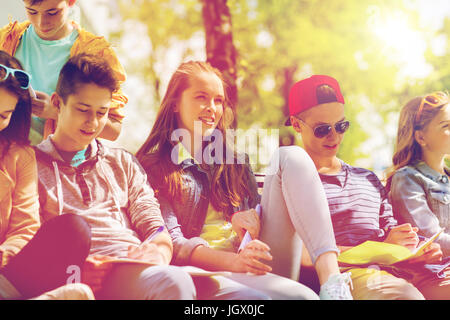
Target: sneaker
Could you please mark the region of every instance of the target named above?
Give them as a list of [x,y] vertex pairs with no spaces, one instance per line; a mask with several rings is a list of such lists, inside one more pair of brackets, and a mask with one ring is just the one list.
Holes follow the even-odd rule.
[[353,289],[352,284],[351,275],[350,271],[346,273],[333,275],[329,277],[328,281],[322,285],[321,284],[319,296],[321,300],[353,300],[350,288]]

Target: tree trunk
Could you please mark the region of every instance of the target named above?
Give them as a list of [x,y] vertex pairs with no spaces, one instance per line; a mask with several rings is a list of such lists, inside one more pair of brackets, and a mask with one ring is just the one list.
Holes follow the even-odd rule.
[[284,80],[282,86],[281,85],[281,90],[282,98],[283,96],[285,102],[283,110],[285,115],[289,117],[289,95],[291,87],[294,85],[294,76],[298,68],[297,66],[290,66],[292,67],[287,67],[283,68],[281,72],[283,80]]
[[236,62],[236,50],[233,44],[232,31],[231,15],[227,4],[227,0],[201,0],[203,7],[202,12],[205,29],[206,51],[207,61],[214,67],[221,71],[229,86],[227,93],[230,99],[234,115],[234,119],[232,127],[236,127],[237,123],[236,118],[236,107],[238,99],[238,95],[236,81],[237,77]]
[[[294,76],[298,68],[295,64],[295,66],[287,67],[283,68],[281,72],[280,72],[284,81],[280,89],[281,94],[284,98],[285,103],[283,108],[283,112],[286,117],[283,119],[283,123],[280,125],[284,125],[284,121],[289,117],[289,95],[291,87],[295,84]],[[295,137],[290,129],[285,136],[280,136],[280,146],[288,145],[293,145],[295,141]]]

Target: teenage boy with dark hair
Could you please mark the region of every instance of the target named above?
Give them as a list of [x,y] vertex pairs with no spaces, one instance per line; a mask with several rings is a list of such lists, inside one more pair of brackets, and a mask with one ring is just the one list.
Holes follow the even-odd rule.
[[[164,225],[158,203],[149,184],[145,173],[133,155],[121,149],[106,147],[96,139],[105,125],[110,107],[112,93],[118,88],[118,83],[109,65],[101,58],[90,55],[79,55],[70,59],[62,68],[55,93],[51,97],[51,101],[58,111],[58,124],[54,133],[36,147],[36,155],[38,163],[39,193],[41,216],[44,221],[61,214],[72,213],[83,216],[91,226],[92,238],[90,255],[83,269],[83,281],[91,286],[97,298],[116,299],[194,299],[195,290],[191,277],[180,268],[169,265],[172,255],[172,243],[168,232],[163,231],[150,242],[141,243]],[[140,260],[146,263],[126,263],[114,264],[101,262],[112,257]]]
[[[82,53],[86,53],[100,56],[104,58],[112,68],[117,79],[121,82],[126,80],[125,72],[112,47],[105,38],[93,34],[83,29],[76,23],[70,19],[70,11],[77,0],[23,0],[24,7],[28,20],[22,22],[14,21],[0,29],[0,48],[20,60],[25,70],[32,75],[31,84],[36,92],[37,97],[33,99],[33,114],[30,138],[33,146],[38,144],[50,134],[54,132],[56,125],[57,113],[50,102],[50,95],[54,92],[61,68],[69,58]],[[126,96],[119,87],[113,94],[107,124],[99,137],[112,141],[116,140],[121,131],[124,114],[123,108],[128,101]]]

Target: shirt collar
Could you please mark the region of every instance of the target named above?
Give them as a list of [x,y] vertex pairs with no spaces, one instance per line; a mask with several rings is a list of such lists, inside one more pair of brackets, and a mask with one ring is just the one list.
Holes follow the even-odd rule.
[[[38,148],[42,150],[45,153],[50,155],[55,160],[65,163],[64,159],[62,158],[56,146],[52,140],[53,134],[50,134],[48,138],[39,144]],[[99,140],[95,139],[90,142],[88,149],[90,146],[90,151],[88,156],[85,161],[97,160],[97,156],[104,156],[104,151],[103,146]]]
[[342,188],[346,186],[348,179],[349,174],[351,167],[341,159],[337,159],[340,161],[341,165],[341,170],[337,173],[328,175],[326,174],[321,174],[319,173],[321,180],[330,183],[338,185]]
[[183,169],[185,169],[191,166],[196,165],[198,166],[198,161],[196,161],[194,157],[192,157],[191,153],[187,150],[181,142],[177,144],[176,148],[178,148],[178,150],[177,165],[181,165]]
[[[442,175],[438,172],[431,168],[423,161],[419,161],[414,164],[415,168],[423,174],[429,178],[436,182],[441,182],[447,184],[449,183],[449,177],[446,175]],[[450,171],[446,167],[446,172]]]
[[202,172],[210,176],[212,172],[214,165],[208,165],[205,169],[205,166],[201,166],[199,162],[193,157],[192,156],[190,152],[186,149],[184,145],[180,142],[176,147],[178,147],[178,154],[177,165],[180,165],[182,168],[184,170],[191,167],[196,167],[197,170]]

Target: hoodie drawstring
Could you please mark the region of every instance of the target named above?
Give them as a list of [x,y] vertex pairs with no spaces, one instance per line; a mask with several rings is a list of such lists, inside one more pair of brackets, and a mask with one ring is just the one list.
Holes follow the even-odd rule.
[[115,207],[116,207],[117,213],[116,219],[117,219],[123,223],[125,222],[122,216],[121,211],[121,207],[118,199],[117,198],[114,186],[111,185],[108,178],[108,174],[107,174],[103,165],[100,161],[98,165],[101,170],[100,171],[102,172],[103,178],[108,188],[108,189],[112,196]]
[[[115,211],[116,219],[122,222],[122,223],[126,223],[122,217],[121,208],[119,201],[117,197],[117,193],[114,187],[109,181],[108,176],[109,176],[106,172],[104,166],[99,161],[98,164],[104,180],[113,199],[115,207]],[[63,213],[64,203],[62,184],[58,165],[56,161],[52,161],[55,176],[57,192],[58,212],[60,216]]]
[[58,210],[58,214],[61,215],[63,210],[63,205],[64,203],[62,185],[61,180],[59,172],[59,169],[56,161],[52,161],[52,163],[54,170],[56,182],[57,194]]

